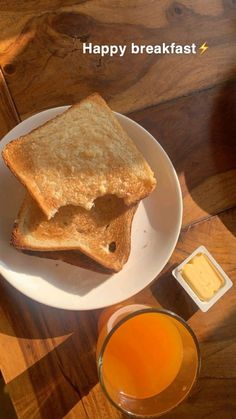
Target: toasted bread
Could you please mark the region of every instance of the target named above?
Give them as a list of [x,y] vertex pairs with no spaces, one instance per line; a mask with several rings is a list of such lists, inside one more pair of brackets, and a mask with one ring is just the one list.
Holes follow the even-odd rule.
[[75,266],[79,267],[99,273],[108,274],[112,274],[114,271],[111,269],[106,268],[97,262],[85,255],[79,251],[75,250],[47,251],[36,251],[22,250],[22,252],[30,256],[34,256],[42,258],[50,259],[58,261],[62,261]]
[[128,207],[124,204],[123,200],[113,195],[108,195],[96,199],[94,207],[89,211],[81,207],[70,206],[62,207],[55,216],[51,220],[47,220],[44,214],[33,199],[27,194],[19,213],[18,218],[15,224],[12,235],[12,243],[16,248],[40,251],[71,250],[78,250],[91,258],[106,268],[115,271],[119,271],[127,260],[129,256],[131,243],[131,228],[133,217],[138,204]]
[[7,165],[16,176],[26,187],[29,192],[49,219],[53,217],[60,207],[68,205],[80,206],[88,210],[92,208],[95,199],[110,193],[124,199],[127,206],[137,202],[151,193],[156,184],[153,173],[146,161],[127,134],[120,125],[115,116],[106,103],[98,94],[94,94],[75,105],[71,106],[68,110],[26,135],[10,142],[3,150],[3,157]]

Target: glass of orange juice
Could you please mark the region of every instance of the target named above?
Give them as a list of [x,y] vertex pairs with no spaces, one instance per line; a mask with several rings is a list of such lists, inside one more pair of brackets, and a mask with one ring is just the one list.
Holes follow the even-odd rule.
[[97,361],[99,380],[104,393],[111,403],[124,413],[139,417],[159,416],[171,410],[187,397],[198,376],[200,367],[200,354],[198,342],[193,332],[186,322],[177,315],[169,311],[138,304],[119,307],[114,313],[109,309],[102,314],[99,324],[99,337],[97,347]]

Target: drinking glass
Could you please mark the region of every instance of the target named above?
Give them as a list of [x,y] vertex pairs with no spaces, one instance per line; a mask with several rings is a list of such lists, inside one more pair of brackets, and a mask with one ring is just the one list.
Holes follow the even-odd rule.
[[[167,310],[139,304],[134,304],[120,307],[114,312],[109,309],[105,310],[100,318],[99,326],[100,330],[97,347],[97,365],[100,384],[104,393],[110,402],[118,409],[124,413],[136,417],[158,417],[170,411],[186,398],[197,379],[200,368],[200,353],[197,339],[190,327],[181,317]],[[127,378],[127,382],[122,386],[120,381],[122,376]],[[148,347],[150,340],[152,348]],[[129,387],[129,380],[132,386]]]

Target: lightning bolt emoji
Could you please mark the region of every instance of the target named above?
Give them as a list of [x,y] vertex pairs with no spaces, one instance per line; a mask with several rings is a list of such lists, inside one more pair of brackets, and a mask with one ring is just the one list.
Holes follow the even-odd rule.
[[206,41],[205,43],[200,46],[199,49],[201,52],[201,56],[208,48]]

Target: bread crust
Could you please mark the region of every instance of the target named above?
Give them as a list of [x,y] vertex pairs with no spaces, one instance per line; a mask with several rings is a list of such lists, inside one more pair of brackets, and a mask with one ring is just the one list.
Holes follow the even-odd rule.
[[[96,199],[95,206],[90,212],[78,206],[77,208],[72,206],[61,208],[52,220],[47,220],[45,216],[32,198],[28,194],[21,207],[12,232],[11,244],[18,249],[41,252],[48,252],[78,250],[104,267],[115,272],[119,271],[127,261],[131,250],[131,230],[133,218],[138,205],[127,207],[122,200],[114,196],[107,196]],[[115,242],[115,248],[113,249],[108,246]]]
[[116,271],[106,268],[100,264],[89,257],[85,255],[79,251],[74,250],[68,251],[67,250],[63,251],[36,251],[22,250],[24,254],[26,254],[30,256],[34,256],[53,260],[60,261],[85,269],[90,270],[94,272],[105,274],[107,275],[112,274]]
[[5,163],[13,173],[27,189],[29,193],[38,204],[48,219],[52,218],[61,206],[68,205],[74,205],[81,206],[87,209],[91,209],[96,198],[109,194],[114,194],[123,199],[127,205],[131,205],[148,196],[155,187],[156,183],[153,173],[146,161],[120,125],[113,113],[99,94],[93,94],[41,126],[35,129],[31,133],[12,141],[5,147],[2,153]]

